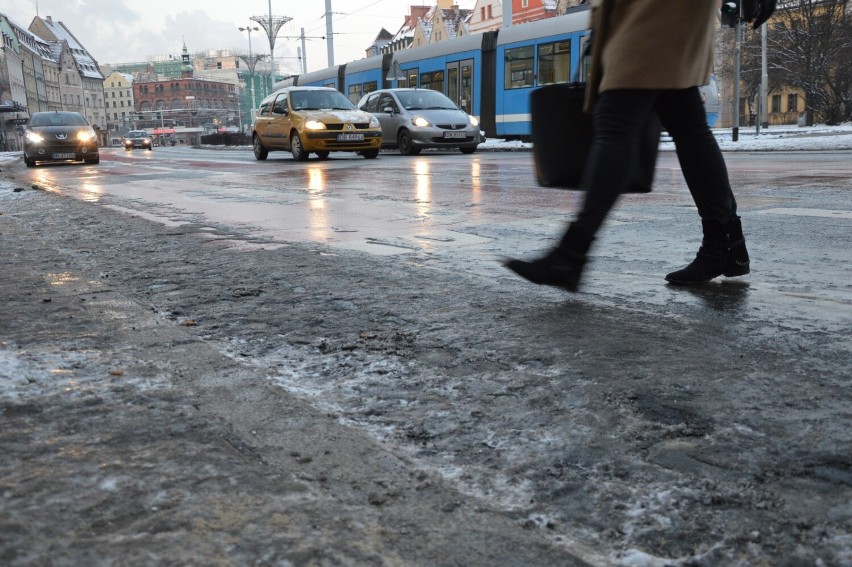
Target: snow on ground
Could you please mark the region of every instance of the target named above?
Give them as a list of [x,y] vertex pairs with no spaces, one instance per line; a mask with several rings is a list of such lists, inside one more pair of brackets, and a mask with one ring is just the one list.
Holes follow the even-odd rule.
[[[732,141],[732,132],[730,128],[713,130],[722,151],[805,151],[848,150],[852,149],[852,122],[837,126],[818,125],[810,127],[784,126],[774,126],[761,130],[758,135],[753,127],[739,129],[739,139],[736,143]],[[497,139],[488,139],[479,149],[501,150],[530,150],[533,144],[517,141],[509,141]],[[660,147],[660,151],[674,151],[674,145],[669,137],[663,136]]]

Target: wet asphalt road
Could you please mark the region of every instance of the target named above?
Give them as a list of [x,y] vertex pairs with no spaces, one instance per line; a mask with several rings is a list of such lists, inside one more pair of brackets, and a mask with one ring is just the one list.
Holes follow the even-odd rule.
[[700,242],[698,221],[672,154],[662,154],[652,195],[624,197],[596,244],[581,293],[570,295],[520,282],[498,264],[505,255],[534,255],[547,248],[579,202],[579,195],[536,187],[528,153],[426,154],[414,159],[382,154],[376,161],[350,156],[297,164],[283,153],[259,164],[248,151],[159,148],[152,152],[105,151],[100,166],[25,168],[19,163],[5,166],[0,203],[7,308],[2,322],[3,448],[12,458],[0,470],[6,518],[0,555],[13,565],[46,560],[58,552],[72,564],[96,556],[130,564],[182,562],[189,554],[208,564],[553,565],[582,560],[599,565],[844,565],[851,558],[852,484],[849,384],[852,364],[851,157],[849,152],[727,154],[752,259],[753,275],[687,290],[665,286],[662,275],[690,260]]
[[[315,243],[377,255],[429,254],[430,260],[489,279],[509,277],[496,261],[505,256],[530,256],[547,248],[579,205],[580,194],[536,187],[529,152],[491,152],[465,156],[452,152],[407,158],[388,152],[375,161],[340,152],[327,161],[294,162],[287,152],[272,153],[266,162],[256,162],[250,151],[159,148],[152,152],[107,150],[99,168],[47,167],[25,173],[26,182],[90,202],[174,226],[188,222],[211,225],[210,232],[236,230],[243,236],[236,245],[271,249],[289,242]],[[750,299],[770,321],[790,314],[790,325],[841,329],[850,317],[848,243],[852,206],[849,196],[852,162],[849,152],[728,153],[727,159],[758,278],[749,278]],[[699,305],[703,299],[659,285],[660,276],[690,260],[700,241],[699,227],[672,151],[661,155],[653,194],[624,197],[609,224],[619,226],[618,235],[604,231],[595,250],[596,265],[588,272],[586,291],[604,301],[627,301],[637,308],[660,309],[674,304]],[[804,275],[795,267],[809,265]]]

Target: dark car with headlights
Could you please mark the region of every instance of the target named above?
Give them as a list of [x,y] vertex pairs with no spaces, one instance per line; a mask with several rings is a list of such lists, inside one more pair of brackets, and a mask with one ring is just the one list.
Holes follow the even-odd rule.
[[312,87],[304,86],[279,89],[264,99],[258,109],[252,131],[252,141],[256,160],[265,160],[270,151],[289,150],[295,160],[302,161],[308,159],[310,153],[314,153],[321,159],[327,158],[331,152],[355,152],[370,160],[378,156],[382,141],[382,134],[378,120],[370,114],[360,110],[347,98],[335,89],[324,87]]
[[153,148],[153,142],[151,136],[144,130],[130,130],[124,138],[124,146],[126,150],[131,150],[135,148],[140,148],[150,150]]
[[376,90],[364,96],[359,102],[358,107],[376,117],[382,126],[383,146],[391,148],[396,147],[403,155],[415,155],[425,148],[447,148],[454,147],[466,154],[473,153],[483,140],[479,127],[478,119],[464,112],[450,99],[440,92],[427,89],[401,88]]
[[99,164],[99,147],[96,133],[84,116],[76,112],[60,111],[34,112],[25,126],[24,135],[24,162],[29,167],[34,167],[40,162],[67,162],[82,161],[92,164]]

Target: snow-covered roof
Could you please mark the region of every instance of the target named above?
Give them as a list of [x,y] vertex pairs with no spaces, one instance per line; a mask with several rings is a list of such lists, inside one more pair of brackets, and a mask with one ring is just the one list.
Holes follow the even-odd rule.
[[46,19],[42,19],[43,24],[47,27],[58,41],[66,41],[77,64],[80,73],[85,77],[103,80],[104,78],[98,67],[97,63],[88,52],[76,38],[65,26],[62,22],[55,22],[49,17]]

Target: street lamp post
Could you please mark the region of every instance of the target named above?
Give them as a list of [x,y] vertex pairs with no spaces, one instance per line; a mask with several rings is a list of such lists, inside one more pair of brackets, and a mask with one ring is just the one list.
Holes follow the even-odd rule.
[[256,62],[252,54],[251,33],[254,31],[260,31],[260,27],[248,25],[250,26],[238,28],[241,31],[246,31],[248,34],[248,43],[249,47],[248,58],[248,63],[250,74],[251,88],[250,86],[251,94],[251,106],[250,117],[253,123],[253,114],[256,107],[254,76],[254,70]]
[[292,20],[292,17],[282,16],[273,16],[271,4],[271,0],[269,0],[269,12],[268,16],[252,16],[250,19],[260,25],[266,33],[269,41],[270,51],[270,82],[269,87],[271,92],[275,82],[275,72],[274,51],[275,41],[280,30],[283,25]]

